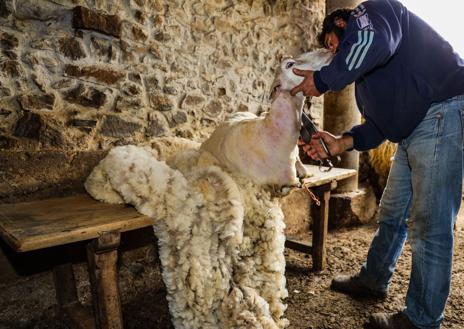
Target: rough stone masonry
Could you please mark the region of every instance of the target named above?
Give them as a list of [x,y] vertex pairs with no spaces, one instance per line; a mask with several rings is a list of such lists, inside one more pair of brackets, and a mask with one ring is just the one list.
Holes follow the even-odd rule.
[[[102,156],[102,152],[114,146],[142,142],[158,136],[177,136],[202,141],[228,113],[248,110],[256,113],[266,109],[269,88],[281,57],[286,54],[295,55],[314,48],[316,32],[323,18],[325,2],[320,0],[135,0],[8,0],[0,2],[0,160],[0,200],[14,201],[13,195],[49,188],[66,172],[76,181],[81,181]],[[49,161],[60,165],[50,167],[38,180],[34,163]],[[75,166],[76,156],[89,166]],[[18,162],[26,161],[28,165],[18,168]]]

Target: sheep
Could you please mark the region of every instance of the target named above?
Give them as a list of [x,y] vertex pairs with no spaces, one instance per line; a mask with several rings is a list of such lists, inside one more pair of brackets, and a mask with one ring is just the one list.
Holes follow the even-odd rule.
[[153,225],[158,241],[163,280],[166,286],[170,313],[175,328],[212,328],[249,328],[282,329],[288,325],[288,320],[284,319],[286,291],[284,248],[284,217],[277,201],[272,195],[266,184],[291,185],[296,183],[296,143],[303,100],[301,95],[293,97],[286,91],[277,90],[272,96],[271,111],[263,117],[240,113],[229,118],[202,144],[175,138],[157,139],[144,146],[127,145],[113,148],[91,173],[85,183],[85,188],[92,197],[103,202],[132,204],[141,213],[153,218]]
[[251,112],[238,112],[229,116],[225,121],[218,126],[209,138],[201,146],[201,150],[210,152],[221,165],[233,172],[240,172],[244,174],[251,180],[260,185],[298,185],[297,170],[300,177],[305,177],[307,174],[298,156],[297,141],[301,124],[301,113],[304,101],[304,96],[300,95],[293,97],[286,91],[279,91],[274,97],[270,111],[263,116],[258,117]]
[[[277,75],[271,87],[271,92],[274,93],[279,90],[289,91],[301,83],[304,78],[293,73],[293,69],[295,68],[303,70],[313,70],[311,71],[319,70],[330,63],[333,58],[333,54],[329,50],[323,49],[319,49],[314,51],[304,53],[296,57],[297,58],[287,57],[283,58],[280,66],[280,70]],[[302,94],[300,91],[297,96]]]
[[[154,219],[154,231],[158,238],[159,252],[170,311],[175,328],[236,328],[247,319],[250,328],[284,328],[288,322],[283,317],[285,306],[282,300],[288,295],[285,286],[283,247],[283,214],[269,193],[239,174],[235,176],[214,165],[208,165],[198,149],[185,149],[167,162],[181,164],[179,168],[168,166],[166,162],[157,160],[158,153],[154,148],[129,145],[114,148],[94,169],[85,183],[86,190],[97,200],[115,203],[128,203],[134,205],[138,211]],[[247,291],[246,296],[238,299],[237,292]],[[238,303],[233,310],[229,308],[231,302]],[[256,327],[250,323],[261,324]]]

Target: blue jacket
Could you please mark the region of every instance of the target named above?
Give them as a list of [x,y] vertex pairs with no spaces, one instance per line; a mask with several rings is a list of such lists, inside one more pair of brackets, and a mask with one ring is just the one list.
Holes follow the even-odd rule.
[[314,74],[315,87],[322,93],[328,90],[338,91],[354,81],[357,105],[365,120],[363,124],[354,127],[347,133],[353,136],[355,150],[366,150],[376,147],[386,139],[397,143],[405,138],[418,126],[432,103],[439,102],[464,93],[464,61],[441,36],[417,16],[406,9],[400,2],[393,0],[371,0],[361,4],[352,11],[344,34],[340,42],[338,52],[330,64]]

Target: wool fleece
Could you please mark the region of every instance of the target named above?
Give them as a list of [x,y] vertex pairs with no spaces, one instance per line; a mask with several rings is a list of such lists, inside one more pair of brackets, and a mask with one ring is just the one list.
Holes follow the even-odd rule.
[[175,328],[208,329],[249,328],[275,329],[287,327],[288,322],[284,317],[286,306],[283,301],[287,296],[285,275],[284,244],[285,240],[283,214],[277,202],[265,187],[257,185],[238,173],[231,173],[220,167],[214,157],[206,151],[200,151],[199,144],[178,138],[161,138],[144,147],[124,146],[114,148],[94,169],[85,183],[86,190],[96,199],[104,202],[132,204],[139,212],[154,219],[154,231],[158,240],[163,279],[166,286],[170,313]]

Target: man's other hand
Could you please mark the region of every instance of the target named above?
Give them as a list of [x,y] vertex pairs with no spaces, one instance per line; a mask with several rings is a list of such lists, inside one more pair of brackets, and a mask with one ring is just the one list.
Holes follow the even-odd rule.
[[306,70],[300,70],[295,68],[293,71],[294,74],[304,77],[304,79],[301,84],[293,88],[290,92],[292,96],[296,95],[299,91],[303,92],[303,95],[307,97],[312,96],[320,96],[321,94],[317,89],[315,86],[314,81],[314,76],[313,78],[314,71]]

